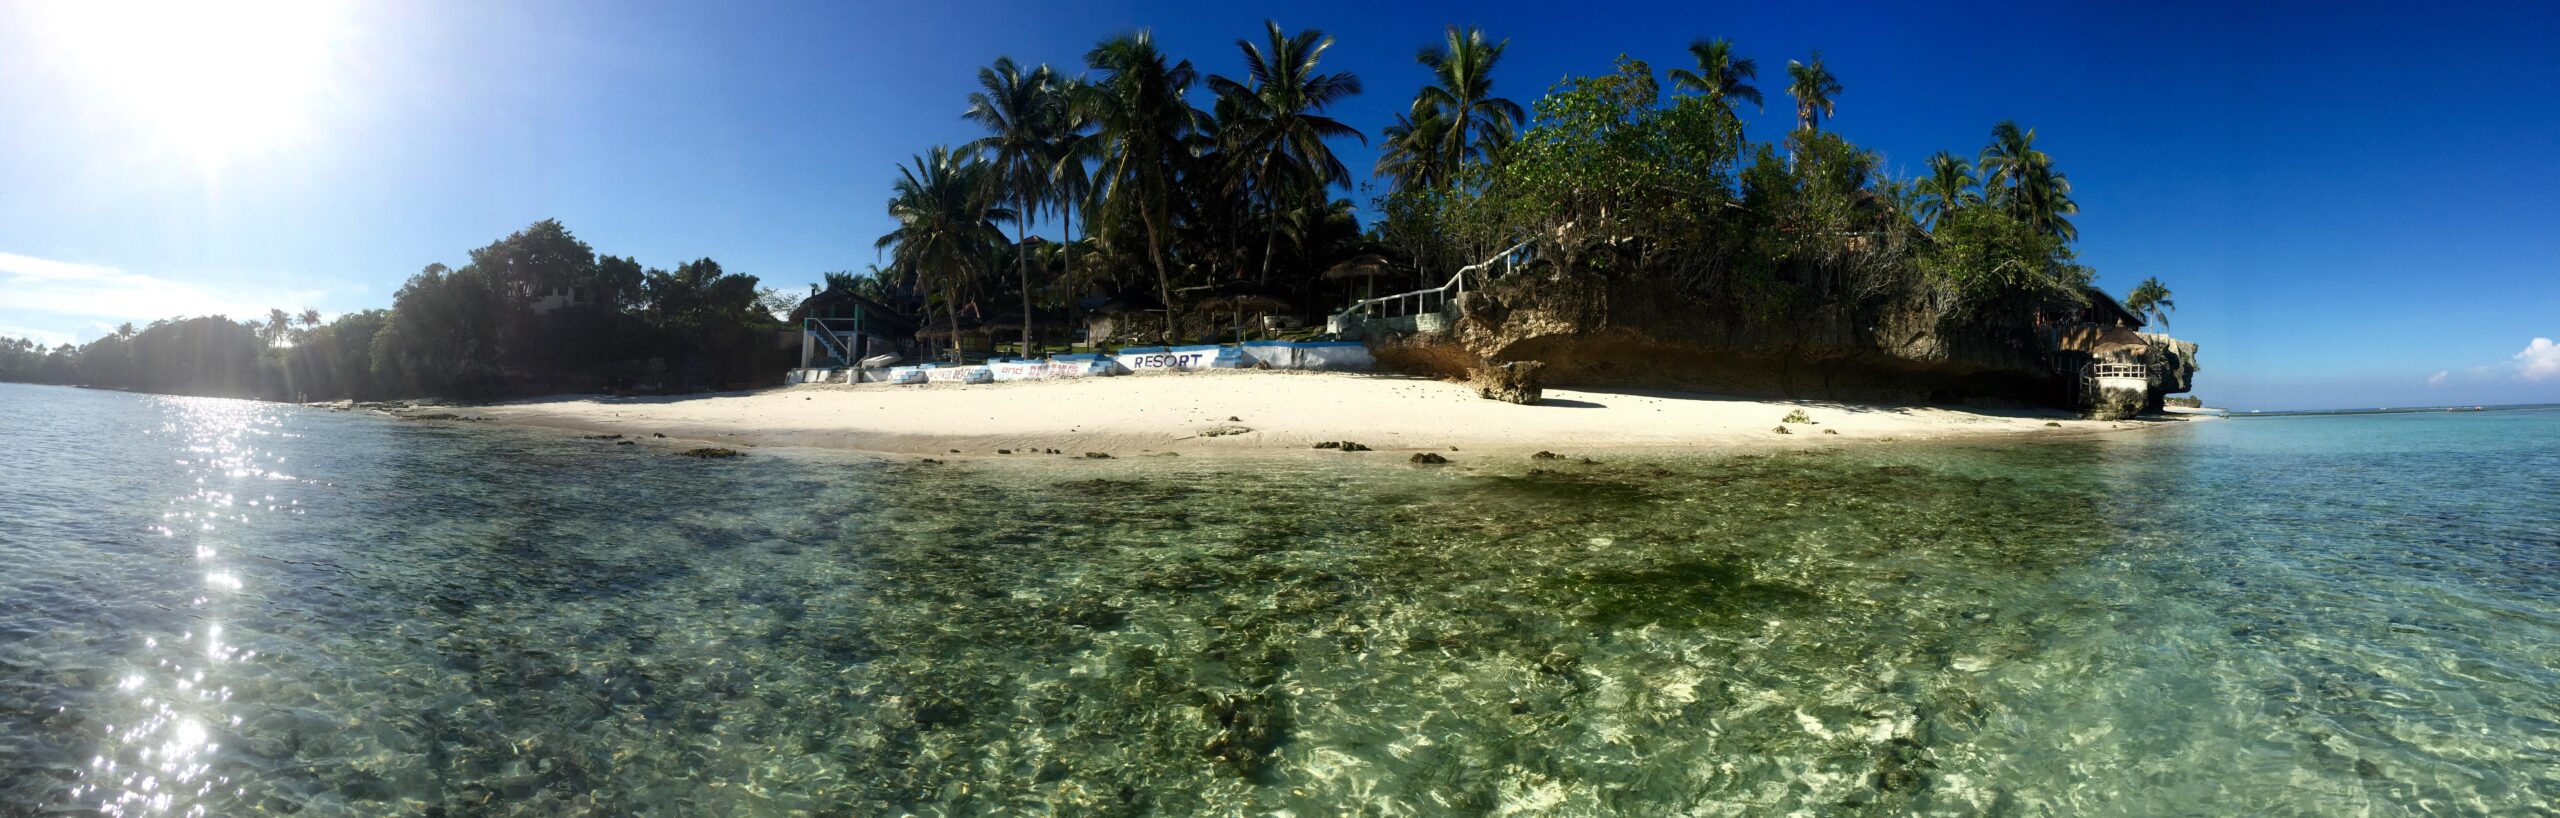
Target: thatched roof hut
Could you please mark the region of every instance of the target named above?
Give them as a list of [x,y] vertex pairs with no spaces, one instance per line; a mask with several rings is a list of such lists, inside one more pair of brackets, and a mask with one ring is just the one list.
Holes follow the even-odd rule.
[[2080,317],[2081,322],[2106,326],[2126,327],[2135,330],[2143,328],[2147,323],[2144,318],[2127,308],[2119,301],[2101,289],[2094,287],[2084,287],[2083,292],[2090,304]]

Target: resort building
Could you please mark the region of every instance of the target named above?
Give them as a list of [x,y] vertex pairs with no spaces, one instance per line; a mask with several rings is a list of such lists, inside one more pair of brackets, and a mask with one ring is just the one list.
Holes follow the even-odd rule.
[[835,290],[812,295],[793,311],[790,319],[801,326],[801,369],[831,369],[855,367],[863,359],[883,355],[906,357],[913,353],[918,326],[916,321],[881,303],[850,292]]
[[534,314],[541,315],[564,307],[585,306],[596,302],[594,288],[564,285],[540,289],[527,289],[524,296],[529,299],[528,307]]

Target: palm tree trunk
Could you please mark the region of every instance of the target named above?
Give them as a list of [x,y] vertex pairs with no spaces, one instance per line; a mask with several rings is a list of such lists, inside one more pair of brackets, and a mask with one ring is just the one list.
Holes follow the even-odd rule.
[[[1028,270],[1029,252],[1027,244],[1027,214],[1017,228],[1017,245],[1016,249],[1023,307],[1022,325],[1020,339],[1020,356],[1028,360],[1033,354],[1032,319],[1032,298]],[[1030,212],[1026,201],[1025,214]]]
[[[1072,340],[1074,329],[1083,325],[1081,310],[1081,290],[1077,287],[1076,274],[1072,259],[1073,238],[1071,209],[1061,207],[1061,218],[1063,278],[1065,282],[1069,324],[1068,334],[1069,352],[1073,353]],[[1089,348],[1092,339],[1088,336]]]
[[1158,239],[1154,215],[1150,212],[1141,217],[1147,234],[1151,258],[1159,280],[1160,299],[1165,315],[1160,341],[1169,348],[1173,336],[1175,313],[1170,293],[1169,276],[1164,257],[1162,245]]
[[964,362],[965,358],[960,344],[959,327],[957,320],[957,285],[946,288],[946,311],[950,333],[950,339],[952,363],[956,365]]
[[1267,285],[1273,251],[1276,245],[1276,239],[1278,215],[1276,202],[1266,202],[1266,242],[1257,283]]

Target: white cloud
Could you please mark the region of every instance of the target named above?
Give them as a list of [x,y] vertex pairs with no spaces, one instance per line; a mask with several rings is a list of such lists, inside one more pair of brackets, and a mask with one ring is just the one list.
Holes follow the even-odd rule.
[[165,318],[219,314],[237,318],[263,316],[270,307],[292,310],[321,298],[321,291],[231,286],[214,287],[124,271],[113,267],[51,260],[0,252],[0,303],[25,320],[24,313],[46,313],[75,318],[144,322]]
[[2435,373],[2426,379],[2426,385],[2430,387],[2438,387],[2443,385],[2449,378],[2450,374],[2449,370]]
[[21,338],[32,340],[45,347],[51,347],[66,343],[74,342],[74,335],[57,331],[38,329],[29,327],[0,325],[0,339]]
[[2551,339],[2537,337],[2532,340],[2525,349],[2514,356],[2520,366],[2518,377],[2527,380],[2542,380],[2560,377],[2560,346]]

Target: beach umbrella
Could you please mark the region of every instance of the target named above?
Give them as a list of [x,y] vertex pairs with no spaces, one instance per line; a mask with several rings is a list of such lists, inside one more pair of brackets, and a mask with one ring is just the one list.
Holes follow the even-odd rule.
[[[986,319],[985,324],[991,337],[996,337],[1000,332],[1005,338],[1018,334],[1024,323],[1022,310],[1014,309],[993,314]],[[1034,309],[1029,323],[1035,332],[1046,334],[1061,332],[1070,329],[1068,322],[1057,313]],[[1031,353],[1027,348],[1021,352],[1027,358]],[[1009,334],[1003,330],[1013,330]]]
[[1365,279],[1368,295],[1363,297],[1374,297],[1375,281],[1379,278],[1392,275],[1396,272],[1387,258],[1380,254],[1367,253],[1354,256],[1334,265],[1323,272],[1320,277],[1328,280],[1343,281],[1354,279]]
[[1092,312],[1111,314],[1163,311],[1164,306],[1155,294],[1142,288],[1128,288],[1115,293],[1102,303],[1092,308]]
[[1212,311],[1229,311],[1234,314],[1238,342],[1242,342],[1241,315],[1246,312],[1265,313],[1288,308],[1288,302],[1281,292],[1268,286],[1240,279],[1235,279],[1200,289],[1193,301],[1199,308]]
[[1323,278],[1330,280],[1343,280],[1355,278],[1374,278],[1390,275],[1395,272],[1389,260],[1382,255],[1373,253],[1367,253],[1354,256],[1330,267],[1321,274]]
[[[1159,314],[1166,313],[1165,307],[1152,291],[1136,287],[1121,290],[1090,309],[1089,315],[1118,316],[1132,316],[1152,313]],[[1089,342],[1099,342],[1099,337],[1088,337]]]

